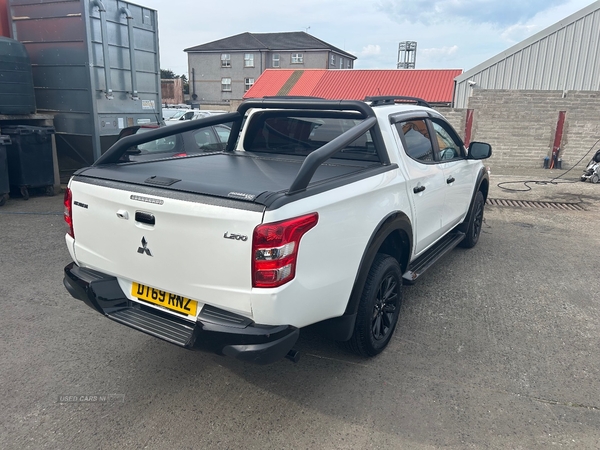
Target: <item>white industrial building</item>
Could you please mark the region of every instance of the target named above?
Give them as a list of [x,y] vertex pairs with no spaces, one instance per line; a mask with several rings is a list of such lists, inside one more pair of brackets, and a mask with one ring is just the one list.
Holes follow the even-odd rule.
[[572,91],[600,91],[600,1],[596,1],[588,6],[464,73],[456,78],[453,104],[455,108],[467,108],[469,99],[476,89],[499,90]]

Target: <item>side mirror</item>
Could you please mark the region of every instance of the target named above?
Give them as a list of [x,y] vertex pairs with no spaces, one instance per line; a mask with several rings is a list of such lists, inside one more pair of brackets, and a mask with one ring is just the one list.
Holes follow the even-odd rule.
[[492,148],[490,144],[479,142],[471,142],[468,149],[468,159],[474,159],[479,160],[489,158],[492,154]]

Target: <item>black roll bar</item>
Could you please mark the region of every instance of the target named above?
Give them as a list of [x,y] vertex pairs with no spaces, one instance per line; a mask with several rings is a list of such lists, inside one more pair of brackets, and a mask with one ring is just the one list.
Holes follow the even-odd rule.
[[238,108],[238,112],[243,115],[251,108],[266,109],[312,109],[317,110],[356,111],[362,114],[364,118],[376,115],[371,107],[362,101],[348,100],[323,100],[315,98],[280,98],[249,99],[240,104]]
[[195,120],[186,120],[174,125],[161,127],[141,134],[137,134],[126,137],[119,140],[108,149],[92,166],[99,166],[108,164],[117,163],[125,152],[130,148],[138,145],[176,134],[209,126],[238,121],[240,123],[243,116],[238,112],[233,113],[219,114]]
[[376,117],[368,117],[362,122],[311,153],[306,157],[297,175],[289,189],[287,194],[291,195],[306,189],[318,167],[336,153],[361,136],[374,126],[377,122]]
[[368,131],[372,129],[374,143],[380,162],[384,165],[391,165],[375,114],[372,108],[362,101],[348,100],[325,100],[313,98],[265,98],[263,99],[249,99],[240,104],[236,112],[211,116],[197,120],[185,121],[180,124],[158,128],[139,135],[128,136],[118,141],[105,152],[93,165],[98,166],[117,163],[125,152],[131,147],[165,137],[209,126],[232,122],[231,132],[227,145],[227,151],[233,151],[242,125],[242,120],[248,110],[254,109],[311,110],[324,111],[356,111],[362,116],[363,121],[321,147],[310,153],[303,162],[287,193],[289,195],[305,190],[319,166],[324,162]]
[[[329,158],[372,128],[375,147],[381,163],[385,165],[390,165],[390,161],[376,117],[372,108],[364,102],[353,100],[325,100],[313,98],[265,98],[263,99],[250,99],[242,103],[238,108],[238,112],[243,115],[250,109],[316,110],[329,111],[354,111],[361,114],[363,121],[311,153],[306,157],[287,194],[290,195],[306,189],[318,167]],[[236,125],[235,122],[232,135]]]

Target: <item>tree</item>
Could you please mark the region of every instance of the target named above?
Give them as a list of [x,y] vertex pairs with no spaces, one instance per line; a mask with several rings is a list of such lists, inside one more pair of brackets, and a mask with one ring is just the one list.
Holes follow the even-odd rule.
[[184,74],[183,73],[180,77],[182,81],[183,86],[183,90],[184,94],[189,94],[189,83],[186,75]]
[[161,79],[175,79],[179,78],[182,80],[183,92],[185,94],[189,94],[189,83],[186,75],[185,74],[181,75],[176,75],[172,70],[168,69],[160,69],[161,75]]
[[177,77],[173,71],[169,69],[160,69],[161,75],[161,79],[173,79],[177,78]]

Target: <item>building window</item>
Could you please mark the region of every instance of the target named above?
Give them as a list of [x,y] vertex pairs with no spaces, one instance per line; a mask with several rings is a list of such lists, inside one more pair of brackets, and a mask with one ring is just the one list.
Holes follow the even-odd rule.
[[254,54],[248,53],[247,52],[244,56],[244,67],[254,67]]
[[222,78],[221,83],[221,90],[224,91],[231,91],[231,78]]
[[272,55],[272,67],[276,68],[280,67],[280,54],[277,53]]
[[303,62],[303,54],[301,53],[292,53],[291,58],[291,63],[294,64],[302,64]]
[[348,63],[347,67],[348,69],[352,69],[352,60],[349,60]]
[[253,85],[255,81],[255,79],[253,78],[245,78],[245,91],[248,91]]
[[335,68],[335,54],[332,53],[331,56],[331,61],[330,63],[331,67]]
[[221,54],[221,67],[231,67],[231,58],[230,54]]
[[343,69],[344,67],[344,62],[343,58],[340,58],[340,69]]

